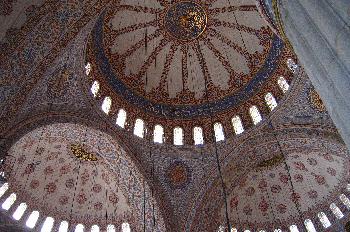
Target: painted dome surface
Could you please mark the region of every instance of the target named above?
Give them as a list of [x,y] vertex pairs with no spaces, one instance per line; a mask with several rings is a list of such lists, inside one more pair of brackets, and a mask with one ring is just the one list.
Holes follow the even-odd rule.
[[254,1],[249,0],[235,1],[218,0],[214,1],[131,1],[123,0],[112,4],[99,18],[92,33],[88,48],[87,58],[94,68],[95,78],[101,77],[105,78],[114,91],[120,97],[135,106],[155,115],[178,118],[195,117],[207,115],[212,112],[219,112],[238,106],[248,100],[269,82],[272,76],[279,67],[279,62],[284,51],[283,43],[269,28],[260,15]]

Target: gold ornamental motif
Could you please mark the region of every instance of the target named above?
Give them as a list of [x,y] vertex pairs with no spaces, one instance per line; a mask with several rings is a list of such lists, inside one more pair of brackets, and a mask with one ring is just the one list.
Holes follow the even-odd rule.
[[164,21],[165,26],[169,33],[174,37],[182,41],[187,41],[192,40],[200,36],[204,31],[206,27],[207,23],[207,16],[205,10],[199,5],[197,3],[184,1],[185,2],[180,2],[176,3],[169,8],[166,14]]
[[74,155],[77,158],[83,161],[96,161],[98,160],[95,154],[87,152],[83,147],[82,145],[78,144],[72,144],[70,147],[71,151]]
[[258,168],[267,168],[275,166],[283,162],[284,162],[285,158],[284,159],[283,155],[277,155],[270,159],[263,161],[258,164]]
[[326,111],[325,105],[324,105],[322,100],[321,98],[315,89],[312,89],[309,94],[310,101],[313,107],[319,111],[323,112]]

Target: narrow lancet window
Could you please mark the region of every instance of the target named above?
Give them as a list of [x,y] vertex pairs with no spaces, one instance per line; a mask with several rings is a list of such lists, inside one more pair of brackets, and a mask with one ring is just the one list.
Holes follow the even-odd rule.
[[337,219],[340,219],[344,217],[343,213],[341,211],[336,205],[337,204],[332,203],[330,206],[330,208],[333,214],[334,214]]
[[295,62],[295,61],[291,59],[287,59],[287,65],[290,70],[294,73],[297,71],[298,67],[298,66]]
[[75,228],[75,232],[84,232],[84,225],[80,224],[77,224]]
[[197,145],[202,145],[204,144],[203,129],[200,127],[195,127],[193,128],[193,132],[194,144]]
[[100,230],[98,225],[93,225],[91,228],[91,232],[99,232]]
[[21,203],[17,208],[14,213],[13,216],[14,219],[18,221],[19,220],[21,219],[24,213],[27,208],[27,204],[25,203]]
[[52,229],[54,224],[54,219],[51,217],[47,217],[44,222],[41,229],[41,232],[51,232]]
[[107,227],[107,232],[116,232],[115,227],[114,225],[109,224]]
[[26,226],[32,229],[34,228],[38,220],[39,216],[39,212],[37,211],[33,211],[28,218],[26,222]]
[[216,143],[217,142],[225,140],[224,130],[222,124],[218,122],[217,121],[214,125],[214,131]]
[[239,116],[235,116],[231,119],[233,128],[236,135],[243,133],[244,131],[243,125],[240,117]]
[[123,223],[122,226],[122,232],[131,232],[131,229],[129,223]]
[[97,97],[98,96],[99,88],[100,90],[100,85],[98,81],[94,81],[92,85],[90,90],[94,97]]
[[17,197],[15,193],[13,193],[3,202],[2,207],[5,210],[9,210],[16,200],[16,196]]
[[8,189],[9,187],[8,183],[4,183],[0,188],[0,198],[3,196]]
[[123,109],[119,109],[117,117],[116,122],[117,125],[123,128],[125,127],[126,119],[127,115],[125,110]]
[[85,71],[86,75],[89,75],[92,69],[92,67],[90,63],[87,63],[85,67]]
[[263,120],[262,119],[262,118],[258,108],[256,106],[252,106],[249,111],[250,113],[250,115],[254,124],[255,125],[256,125]]
[[60,223],[59,230],[58,232],[67,232],[68,230],[69,225],[67,221],[63,221]]
[[154,142],[157,143],[163,143],[164,135],[164,130],[162,126],[160,125],[156,125],[154,128]]
[[316,232],[316,230],[313,223],[310,219],[306,219],[304,222],[304,224],[308,232]]
[[320,221],[324,228],[327,228],[331,226],[331,224],[328,218],[324,212],[321,212],[317,214],[318,217]]
[[139,136],[137,137],[143,138],[144,136],[144,129],[145,131],[144,125],[144,121],[141,119],[136,119],[134,127],[134,135]]
[[346,207],[346,208],[350,210],[350,201],[348,197],[346,195],[342,194],[339,196],[339,197],[341,201]]
[[299,231],[296,225],[292,225],[289,227],[290,231],[291,232],[299,232]]
[[266,103],[271,111],[275,109],[277,107],[277,103],[276,100],[272,94],[273,93],[268,93],[265,95],[265,99]]
[[285,93],[289,90],[290,85],[289,87],[289,85],[285,78],[281,76],[281,77],[278,78],[278,85],[284,94]]
[[104,98],[102,105],[102,109],[104,113],[109,114],[111,108],[112,102],[112,101],[111,97],[108,96]]

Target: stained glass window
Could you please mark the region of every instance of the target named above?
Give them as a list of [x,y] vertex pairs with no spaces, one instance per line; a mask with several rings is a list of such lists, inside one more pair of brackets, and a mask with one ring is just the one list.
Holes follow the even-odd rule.
[[285,93],[289,90],[289,85],[285,78],[281,76],[281,77],[278,78],[278,85],[284,94]]
[[265,99],[266,103],[271,111],[275,109],[277,107],[277,103],[273,95],[271,94],[273,93],[268,93],[265,95]]
[[51,232],[52,229],[54,224],[54,219],[51,217],[47,217],[44,222],[41,229],[41,232]]
[[328,218],[324,212],[321,212],[317,214],[318,217],[320,221],[324,228],[327,228],[331,226],[331,224]]
[[98,225],[93,225],[91,228],[91,232],[99,232],[100,230]]
[[119,109],[116,121],[116,124],[123,128],[125,127],[126,117],[127,117],[126,112],[124,109]]
[[8,183],[4,183],[0,188],[0,199],[8,189],[9,185],[8,187]]
[[297,71],[298,67],[298,66],[295,62],[295,61],[291,59],[287,59],[287,65],[290,70],[294,73]]
[[130,226],[129,223],[123,223],[122,226],[122,232],[131,232]]
[[157,143],[163,143],[164,134],[164,130],[162,126],[160,125],[156,125],[154,128],[154,142]]
[[218,122],[217,121],[214,125],[214,129],[215,139],[218,143],[218,141],[223,141],[225,139],[224,130],[222,124]]
[[37,211],[33,211],[29,216],[26,222],[26,226],[30,228],[34,228],[36,224],[39,217],[39,212]]
[[75,228],[75,232],[84,232],[84,225],[80,224],[77,224]]
[[314,225],[310,219],[306,219],[304,222],[304,224],[308,232],[316,232],[316,230],[314,226]]
[[177,128],[174,128],[173,133],[174,133],[173,137],[174,135],[174,145],[183,145],[184,143],[183,139],[184,141],[183,129],[179,127],[175,127]]
[[102,104],[102,108],[103,112],[106,112],[104,113],[108,114],[111,108],[112,103],[112,99],[108,96],[106,97],[105,97]]
[[109,224],[107,227],[107,232],[116,232],[115,227],[114,225]]
[[252,120],[255,125],[262,121],[262,118],[260,113],[257,107],[256,106],[252,106],[249,111],[250,111],[250,115],[252,119]]
[[231,119],[232,123],[232,124],[235,134],[238,134],[236,135],[243,133],[244,131],[243,125],[240,117],[239,116],[235,116]]
[[335,215],[337,219],[340,219],[344,217],[343,213],[341,211],[336,205],[337,204],[332,203],[330,206],[330,208],[333,214]]
[[98,81],[94,81],[92,85],[90,90],[94,97],[97,97],[100,87],[100,85]]
[[291,232],[299,232],[299,231],[296,225],[292,225],[289,227],[290,231]]
[[18,221],[19,220],[21,219],[24,213],[27,208],[27,204],[25,203],[21,203],[17,208],[14,213],[13,216],[14,219]]
[[85,71],[86,75],[89,75],[92,69],[92,67],[90,63],[87,63],[85,67]]
[[136,119],[134,127],[134,135],[139,136],[137,137],[143,138],[144,136],[144,121],[141,119]]
[[68,231],[68,227],[69,225],[67,221],[62,221],[60,224],[59,228],[59,232],[67,232]]
[[194,144],[196,145],[200,145],[204,144],[203,129],[200,127],[195,127],[193,128],[193,132]]
[[2,207],[5,210],[9,210],[16,200],[16,195],[17,194],[13,193],[3,202]]

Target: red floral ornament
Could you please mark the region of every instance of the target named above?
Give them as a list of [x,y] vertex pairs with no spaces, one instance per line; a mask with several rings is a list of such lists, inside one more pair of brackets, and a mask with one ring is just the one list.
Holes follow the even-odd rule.
[[255,192],[255,189],[253,187],[249,187],[246,191],[246,195],[249,196],[253,196]]
[[297,180],[295,181],[299,183],[303,182],[304,178],[303,179],[303,175],[299,174],[295,174],[294,177],[294,179]]
[[56,191],[56,187],[57,188],[55,183],[51,182],[52,183],[47,184],[45,188],[45,190],[46,190],[48,194],[54,193]]
[[261,202],[259,203],[259,207],[260,211],[265,212],[268,210],[269,205],[267,201],[263,198]]
[[59,203],[62,205],[66,205],[68,202],[69,198],[66,196],[61,196],[59,199]]
[[36,189],[39,185],[40,184],[38,180],[32,180],[30,184],[30,186],[32,189]]
[[287,209],[287,206],[283,204],[278,204],[277,207],[278,212],[282,214],[286,213]]
[[85,194],[81,192],[77,197],[77,202],[80,204],[84,204],[87,200],[87,198]]
[[276,193],[278,193],[282,190],[281,186],[277,185],[273,185],[271,188],[271,192]]
[[309,198],[314,199],[315,199],[319,196],[318,195],[317,191],[313,190],[309,191],[308,194]]
[[51,175],[54,171],[52,167],[51,166],[47,166],[44,170],[45,175]]

